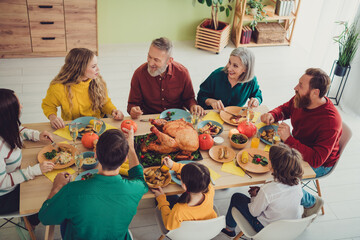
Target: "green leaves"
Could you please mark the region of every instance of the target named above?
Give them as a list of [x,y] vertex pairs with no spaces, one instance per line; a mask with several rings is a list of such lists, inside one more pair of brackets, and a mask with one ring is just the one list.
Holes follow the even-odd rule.
[[229,17],[230,13],[230,12],[229,8],[226,8],[226,16]]
[[212,0],[206,0],[206,3],[208,7],[211,7],[212,5]]
[[226,9],[225,8],[224,6],[220,6],[220,12],[222,12]]

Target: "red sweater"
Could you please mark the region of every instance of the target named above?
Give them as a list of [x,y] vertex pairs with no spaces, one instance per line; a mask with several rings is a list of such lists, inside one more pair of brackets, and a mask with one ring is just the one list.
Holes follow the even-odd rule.
[[324,104],[314,109],[295,108],[293,102],[294,96],[290,101],[269,112],[274,116],[276,122],[277,121],[290,118],[293,127],[292,134],[285,142],[288,145],[300,151],[305,161],[309,163],[312,167],[317,168],[321,166],[328,167],[334,166],[339,157],[339,142],[342,131],[342,121],[339,113],[330,100],[326,97],[327,102]]

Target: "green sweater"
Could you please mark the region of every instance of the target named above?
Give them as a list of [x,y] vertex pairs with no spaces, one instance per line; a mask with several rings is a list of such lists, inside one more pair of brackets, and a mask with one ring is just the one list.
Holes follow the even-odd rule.
[[45,225],[57,225],[63,223],[66,219],[66,227],[64,239],[131,239],[128,235],[128,227],[133,217],[136,213],[138,204],[143,195],[149,190],[144,180],[142,167],[138,165],[129,170],[129,180],[123,179],[120,175],[114,176],[105,176],[97,174],[92,178],[84,181],[80,181],[72,182],[66,185],[54,196],[50,199],[44,202],[42,207],[39,212],[39,219]]
[[225,107],[230,106],[239,106],[241,107],[245,105],[248,99],[253,98],[258,98],[260,105],[262,102],[262,94],[256,78],[255,76],[251,81],[244,83],[237,83],[233,88],[228,80],[227,74],[223,70],[222,72],[223,67],[221,67],[212,72],[208,78],[200,85],[200,89],[198,93],[197,100],[199,105],[206,109],[211,109],[211,106],[207,106],[205,103],[205,99],[211,98],[222,101],[222,102]]

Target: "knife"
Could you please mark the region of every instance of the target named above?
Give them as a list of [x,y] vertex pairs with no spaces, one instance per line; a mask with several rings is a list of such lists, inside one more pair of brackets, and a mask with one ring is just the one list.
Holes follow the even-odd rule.
[[150,119],[140,119],[140,122],[150,122]]
[[245,174],[250,178],[252,178],[252,176],[248,174],[248,172],[239,165],[237,161],[235,161],[235,165],[237,166],[244,171]]

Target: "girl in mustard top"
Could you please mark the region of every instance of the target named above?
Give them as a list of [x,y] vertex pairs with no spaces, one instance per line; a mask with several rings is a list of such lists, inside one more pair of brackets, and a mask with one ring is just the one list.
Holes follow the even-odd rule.
[[[97,63],[97,57],[91,50],[84,48],[73,48],[67,55],[65,59],[65,63],[56,77],[51,82],[46,96],[43,100],[42,105],[43,112],[50,121],[52,127],[56,129],[65,127],[63,120],[73,120],[79,117],[86,116],[93,116],[99,118],[104,117],[105,114],[111,114],[115,120],[122,120],[124,116],[122,112],[115,107],[108,96],[106,84],[99,73],[99,69]],[[57,107],[61,106],[61,118],[57,116]]]
[[201,164],[196,163],[182,164],[174,162],[169,158],[167,156],[164,160],[164,164],[172,170],[173,170],[177,173],[181,173],[181,186],[185,191],[180,197],[174,196],[169,197],[173,200],[174,197],[179,199],[173,201],[177,202],[172,208],[165,195],[161,187],[157,189],[151,189],[155,195],[158,203],[158,208],[161,212],[161,214],[164,225],[163,233],[165,234],[168,230],[172,230],[180,227],[182,221],[201,220],[205,220],[218,217],[213,208],[213,203],[215,191],[210,182],[210,173],[207,167]]

